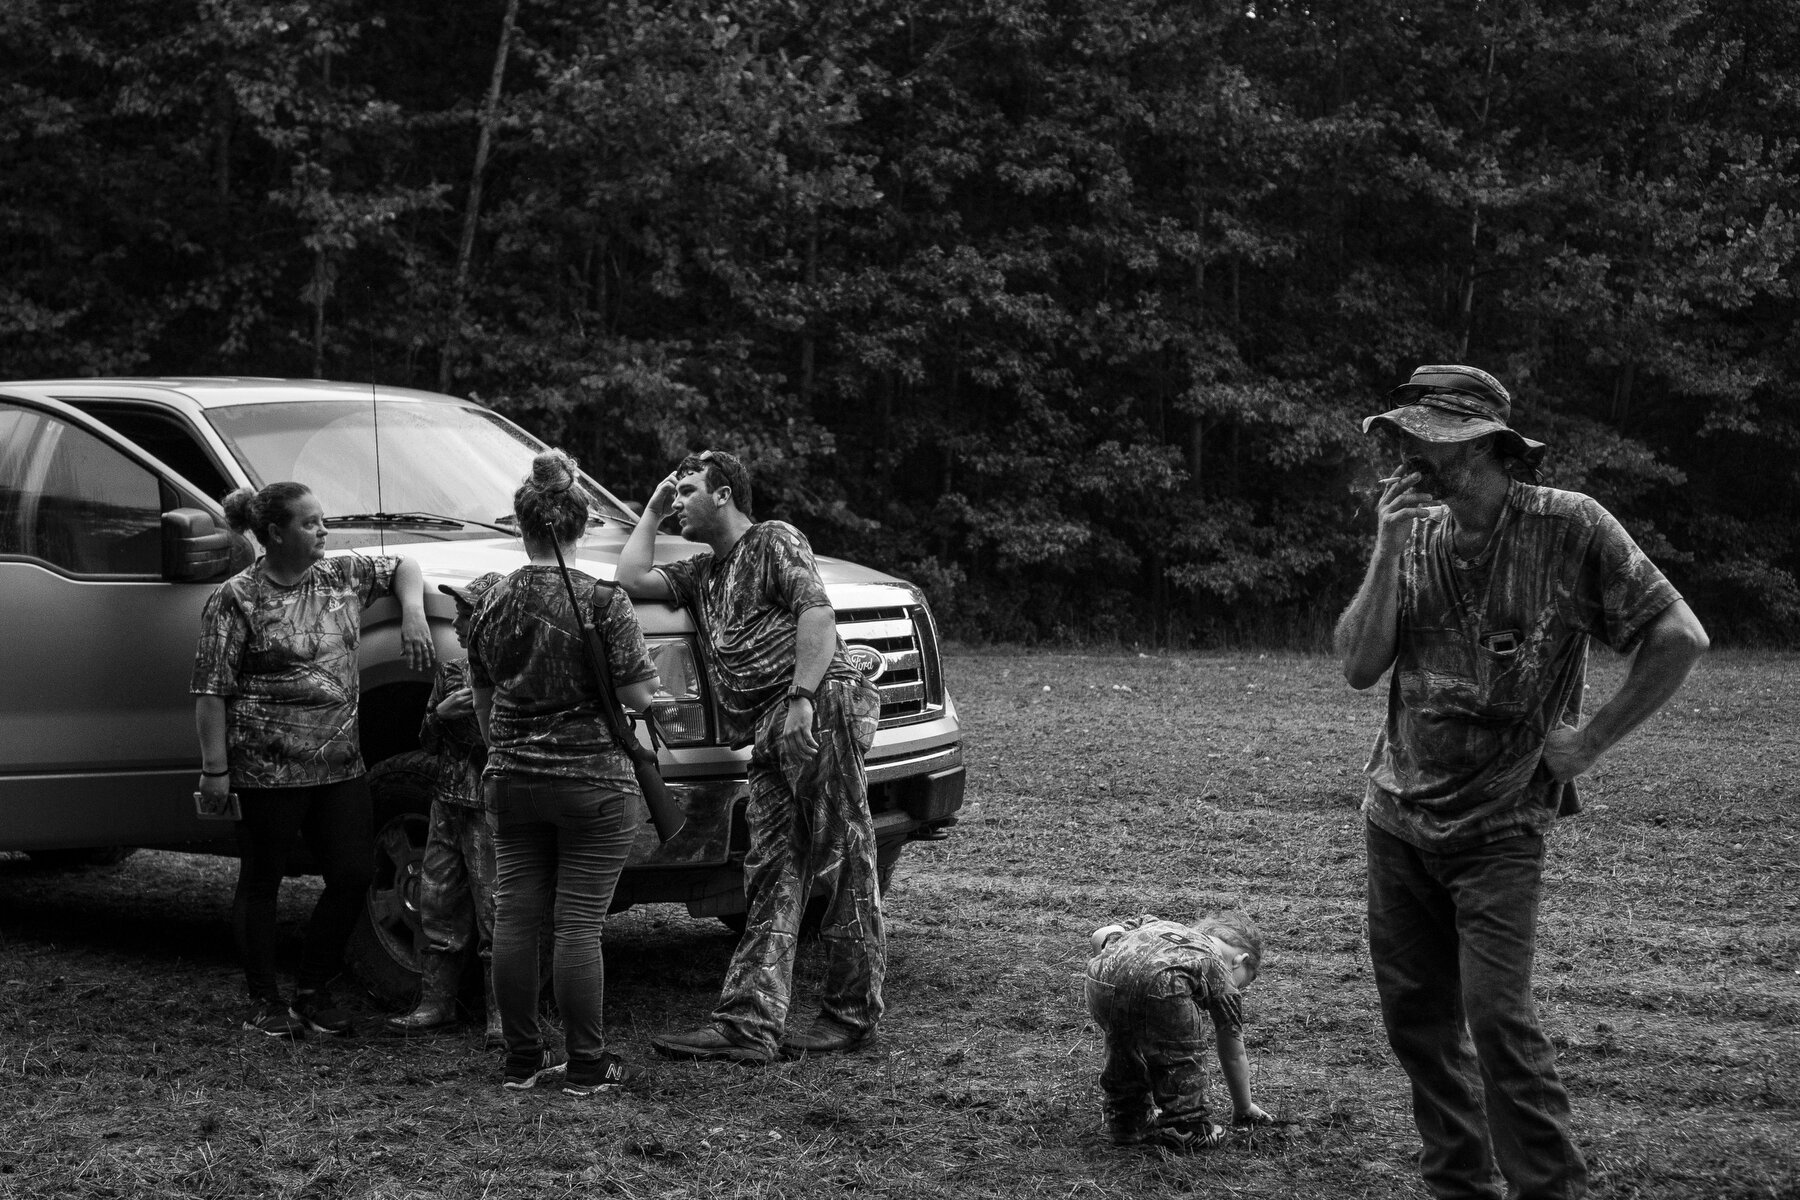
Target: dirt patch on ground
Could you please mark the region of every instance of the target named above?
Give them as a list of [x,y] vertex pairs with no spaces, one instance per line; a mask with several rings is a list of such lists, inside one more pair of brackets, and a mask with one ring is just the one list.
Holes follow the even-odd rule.
[[[1351,693],[1327,661],[1283,656],[1136,657],[957,653],[947,667],[969,730],[970,804],[950,841],[908,848],[890,894],[889,1016],[876,1046],[853,1056],[750,1069],[664,1062],[649,1054],[648,1037],[704,1018],[732,943],[722,926],[661,906],[616,916],[607,934],[608,1023],[616,1048],[647,1071],[620,1100],[501,1092],[498,1060],[471,1029],[443,1036],[384,1037],[367,1002],[361,1037],[285,1045],[240,1034],[240,986],[227,919],[234,863],[142,852],[113,870],[54,875],[0,861],[0,1196],[534,1197],[567,1195],[996,1197],[1172,1194],[1280,1198],[1419,1196],[1404,1080],[1386,1051],[1369,977],[1362,912],[1361,769],[1384,697]],[[1800,1196],[1800,819],[1795,705],[1800,658],[1719,655],[1709,661],[1673,706],[1585,781],[1587,812],[1553,837],[1538,974],[1540,1005],[1558,1047],[1599,1196],[1704,1199]],[[1263,1106],[1297,1123],[1191,1158],[1112,1150],[1098,1134],[1098,1042],[1079,1000],[1086,933],[1108,919],[1147,911],[1176,916],[1225,905],[1248,909],[1265,927],[1272,954],[1247,1001],[1254,1087]],[[290,970],[313,884],[290,883],[283,910]],[[1622,668],[1606,661],[1593,672],[1596,694],[1609,694]],[[801,1019],[818,962],[802,953]]]

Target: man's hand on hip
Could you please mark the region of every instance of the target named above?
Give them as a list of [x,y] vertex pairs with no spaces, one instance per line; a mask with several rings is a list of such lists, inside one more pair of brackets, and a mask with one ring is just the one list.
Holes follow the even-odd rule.
[[1556,780],[1565,782],[1587,772],[1599,758],[1599,751],[1591,746],[1583,731],[1572,725],[1562,725],[1550,731],[1546,738],[1542,754],[1542,761]]
[[803,763],[810,761],[818,752],[818,743],[814,728],[814,705],[812,701],[800,698],[789,699],[782,739],[784,753]]

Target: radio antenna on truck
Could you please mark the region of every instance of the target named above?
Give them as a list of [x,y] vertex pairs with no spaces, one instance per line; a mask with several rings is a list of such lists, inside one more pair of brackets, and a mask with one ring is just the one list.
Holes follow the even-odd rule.
[[[372,430],[374,445],[374,458],[375,480],[377,491],[375,509],[377,513],[386,513],[382,493],[382,475],[380,458],[379,413],[374,346],[372,336],[369,349],[370,357],[370,374]],[[385,524],[377,527],[377,533],[382,553],[387,553]]]

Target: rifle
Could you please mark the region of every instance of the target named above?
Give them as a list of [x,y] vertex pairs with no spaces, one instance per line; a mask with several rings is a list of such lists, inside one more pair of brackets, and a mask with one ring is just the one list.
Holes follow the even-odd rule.
[[[601,694],[601,709],[608,729],[619,746],[630,757],[636,777],[660,841],[666,842],[678,835],[687,817],[669,791],[660,774],[656,747],[661,740],[653,715],[647,711],[642,715],[652,743],[648,748],[639,742],[626,722],[611,673],[610,662],[593,621],[591,603],[585,610],[577,599],[560,547],[551,540],[574,615],[582,629],[582,641]],[[596,587],[612,586],[596,581]]]

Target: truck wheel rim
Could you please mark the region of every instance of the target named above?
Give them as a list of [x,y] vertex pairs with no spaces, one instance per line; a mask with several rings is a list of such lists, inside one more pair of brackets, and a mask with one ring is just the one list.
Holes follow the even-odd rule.
[[423,851],[429,824],[423,817],[407,813],[390,820],[375,836],[375,870],[368,897],[368,911],[374,932],[386,952],[409,969],[417,970],[424,937],[419,909]]

